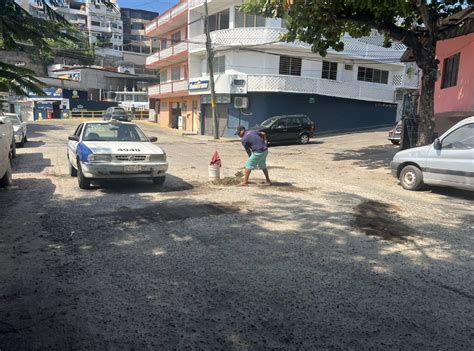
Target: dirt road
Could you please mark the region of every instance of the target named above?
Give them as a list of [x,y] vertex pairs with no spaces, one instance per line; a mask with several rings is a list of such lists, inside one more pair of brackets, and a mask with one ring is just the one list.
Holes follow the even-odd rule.
[[433,189],[417,193],[404,191],[391,176],[387,166],[396,149],[385,142],[386,132],[368,132],[315,139],[311,145],[278,146],[270,149],[270,174],[276,183],[273,187],[259,186],[264,174],[252,175],[253,184],[247,188],[207,184],[207,164],[214,150],[219,150],[223,160],[223,175],[232,178],[245,161],[245,153],[238,143],[216,144],[197,137],[183,137],[167,133],[147,124],[142,125],[148,135],[156,135],[169,156],[170,168],[166,185],[160,190],[147,181],[103,184],[90,191],[78,190],[76,179],[67,175],[66,140],[78,123],[57,121],[32,124],[27,148],[17,150],[13,188],[0,190],[0,350],[52,349],[56,350],[265,349],[435,349],[466,350],[474,348],[473,194],[449,189]]

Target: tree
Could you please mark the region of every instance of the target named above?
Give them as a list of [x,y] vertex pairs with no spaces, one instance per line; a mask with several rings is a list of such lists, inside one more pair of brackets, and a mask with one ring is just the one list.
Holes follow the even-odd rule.
[[[90,51],[86,44],[84,35],[53,9],[63,4],[64,0],[35,0],[43,9],[47,19],[38,18],[33,16],[13,0],[0,0],[0,50],[15,50],[27,52],[35,57],[44,58],[45,62],[59,51],[66,49],[70,52],[90,56]],[[34,78],[34,71],[0,62],[0,89],[13,91],[19,95],[27,95],[29,90],[43,96],[41,82]],[[107,7],[115,7],[110,1],[104,1]]]
[[402,42],[411,52],[416,63],[422,71],[420,106],[420,122],[419,145],[431,143],[435,125],[434,114],[434,93],[438,72],[438,62],[435,57],[437,41],[447,39],[474,32],[474,20],[469,20],[461,25],[449,26],[442,19],[462,11],[471,14],[473,0],[338,0],[331,1],[322,0],[247,0],[242,7],[244,12],[255,13],[269,17],[286,17],[288,32],[283,39],[289,41],[298,39],[312,45],[313,51],[325,56],[329,47],[339,52],[345,48],[341,37],[347,32],[354,37],[368,36],[372,28],[384,34],[386,46],[390,46],[390,40]]

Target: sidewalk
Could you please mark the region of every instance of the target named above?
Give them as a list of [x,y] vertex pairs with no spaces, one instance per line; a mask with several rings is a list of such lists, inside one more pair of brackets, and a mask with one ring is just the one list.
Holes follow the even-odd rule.
[[174,135],[182,136],[204,141],[222,143],[238,142],[241,141],[237,138],[222,137],[216,141],[212,136],[206,135],[201,135],[191,132],[170,128],[165,128],[161,126],[154,122],[144,120],[140,121],[135,119],[134,123],[143,124],[154,127],[158,129],[162,132],[167,134]]

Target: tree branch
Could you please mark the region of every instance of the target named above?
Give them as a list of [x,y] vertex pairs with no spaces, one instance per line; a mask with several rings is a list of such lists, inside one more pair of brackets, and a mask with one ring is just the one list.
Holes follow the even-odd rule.
[[436,25],[436,24],[430,17],[429,13],[425,0],[416,0],[416,6],[419,10],[421,18],[423,22],[426,27],[430,32],[434,32]]

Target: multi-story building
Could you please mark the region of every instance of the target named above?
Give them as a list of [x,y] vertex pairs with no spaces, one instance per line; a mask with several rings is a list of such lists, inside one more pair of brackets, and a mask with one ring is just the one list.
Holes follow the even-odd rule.
[[189,96],[188,87],[188,15],[188,0],[181,0],[179,3],[150,22],[145,28],[145,35],[159,39],[160,45],[160,50],[147,58],[146,63],[147,69],[160,69],[160,84],[149,87],[150,105],[155,107],[157,121],[164,127],[178,128],[179,116],[184,129],[191,131],[198,131],[200,127],[199,120],[200,100],[199,96]]
[[[346,35],[344,39],[345,49],[341,52],[330,50],[325,58],[312,52],[310,45],[300,42],[284,43],[279,39],[286,31],[281,19],[274,19],[245,14],[239,11],[240,0],[208,0],[210,30],[214,56],[214,70],[220,135],[231,135],[238,125],[253,126],[273,115],[304,113],[314,120],[319,131],[329,131],[358,129],[393,124],[397,117],[397,101],[401,100],[403,89],[418,86],[417,70],[413,71],[398,61],[406,48],[395,42],[391,48],[383,48],[383,37],[375,33],[369,37],[356,39]],[[207,67],[204,28],[204,0],[190,0],[181,2],[146,26],[146,34],[160,36],[164,45],[172,44],[147,59],[147,66],[162,69],[160,84],[149,88],[150,98],[160,100],[156,105],[160,116],[160,124],[175,128],[177,115],[184,117],[183,130],[198,130],[204,134],[212,134],[209,75]],[[188,120],[193,121],[190,128]]]
[[145,36],[144,32],[145,25],[151,20],[158,16],[158,13],[139,9],[121,8],[121,16],[123,23],[123,58],[124,64],[128,64],[132,65],[135,73],[147,74],[150,73],[145,67],[146,57],[159,49],[159,41],[155,39]]

